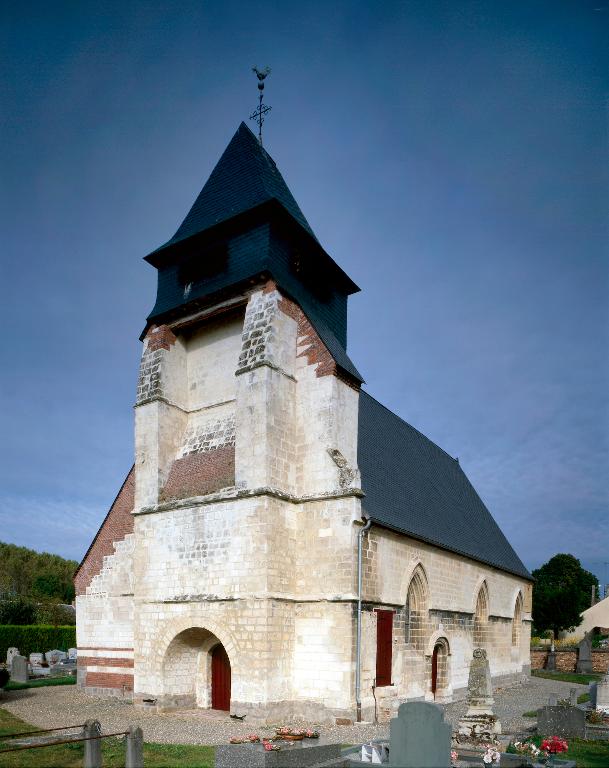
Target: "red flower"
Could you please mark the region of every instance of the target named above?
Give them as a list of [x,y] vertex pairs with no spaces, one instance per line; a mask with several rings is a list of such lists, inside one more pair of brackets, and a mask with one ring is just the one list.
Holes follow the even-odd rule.
[[556,754],[568,751],[568,745],[567,741],[556,736],[553,736],[548,739],[543,740],[541,747],[544,751],[548,752],[551,754]]

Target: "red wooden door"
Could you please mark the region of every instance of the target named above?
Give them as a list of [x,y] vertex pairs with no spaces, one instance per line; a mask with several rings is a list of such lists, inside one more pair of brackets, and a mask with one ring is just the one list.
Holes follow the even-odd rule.
[[211,683],[212,701],[212,709],[230,711],[231,681],[231,673],[230,662],[226,652],[223,646],[220,644],[213,649],[212,656],[212,679]]
[[437,688],[438,662],[438,646],[435,646],[433,651],[432,658],[431,681],[431,688],[434,698]]
[[376,687],[389,686],[392,684],[392,641],[393,619],[393,612],[386,610],[376,610],[377,626],[376,680]]

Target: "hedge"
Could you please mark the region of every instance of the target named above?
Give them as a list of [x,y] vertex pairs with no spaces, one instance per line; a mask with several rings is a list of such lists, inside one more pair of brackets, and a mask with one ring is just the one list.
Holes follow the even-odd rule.
[[28,657],[31,652],[46,652],[54,649],[65,651],[72,647],[76,647],[76,629],[74,625],[62,626],[40,625],[0,625],[0,663],[6,660],[7,651],[9,647],[17,647],[22,655]]

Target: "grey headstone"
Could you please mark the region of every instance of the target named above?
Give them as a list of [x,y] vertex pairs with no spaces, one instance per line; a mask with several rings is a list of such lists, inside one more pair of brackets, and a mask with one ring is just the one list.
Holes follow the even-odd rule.
[[493,706],[494,702],[490,669],[486,651],[480,647],[474,650],[469,672],[467,700],[468,709],[465,715],[459,720],[458,729],[459,734],[468,738],[476,739],[484,736],[489,739],[492,734],[501,734],[501,724],[493,713]]
[[44,653],[30,653],[29,660],[32,666],[40,666],[44,661]]
[[12,682],[23,683],[27,683],[28,679],[27,661],[26,657],[19,655],[13,655],[12,659],[10,676]]
[[589,674],[593,672],[592,661],[592,654],[591,633],[587,633],[578,645],[578,658],[576,668],[576,673]]
[[546,670],[551,671],[556,671],[556,652],[552,649],[548,654],[546,662]]
[[589,693],[591,706],[594,710],[596,708],[597,694],[597,682],[591,682],[589,685]]
[[451,739],[452,729],[450,724],[444,721],[443,712],[437,705],[429,702],[406,702],[399,706],[397,717],[390,720],[390,765],[402,768],[449,768],[450,764]]
[[554,735],[567,738],[585,738],[586,724],[586,719],[585,712],[581,709],[573,707],[557,706],[548,706],[538,710],[538,718],[537,727],[539,735],[543,737],[548,737]]
[[19,655],[19,649],[15,647],[9,647],[7,650],[6,664],[9,669],[11,668],[11,664],[13,656],[18,655]]
[[68,651],[68,658],[71,659],[76,660],[77,658],[77,648],[69,648]]
[[558,698],[556,694],[550,694],[549,698],[548,699],[548,706],[552,707],[557,706],[558,700]]
[[578,696],[578,694],[577,689],[573,688],[570,689],[569,704],[572,706],[577,706],[578,700],[577,702]]
[[595,702],[595,707],[597,711],[601,711],[609,714],[609,671],[602,680],[597,683]]

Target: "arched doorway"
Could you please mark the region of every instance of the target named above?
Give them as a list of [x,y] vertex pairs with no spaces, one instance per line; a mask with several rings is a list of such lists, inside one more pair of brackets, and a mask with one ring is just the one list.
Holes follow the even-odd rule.
[[436,694],[437,688],[438,666],[439,645],[436,645],[433,650],[432,658],[431,677],[431,689],[434,699]]
[[162,704],[169,707],[190,708],[196,707],[217,709],[226,711],[230,710],[231,684],[231,664],[225,648],[216,636],[202,627],[192,627],[178,633],[169,644],[164,656],[163,667],[163,689]]
[[229,658],[223,646],[219,644],[214,647],[211,656],[211,703],[212,709],[226,711],[230,711],[231,683],[231,670]]
[[431,656],[430,683],[429,689],[434,699],[441,700],[446,700],[445,697],[450,693],[449,656],[450,652],[448,642],[443,636],[435,642]]

